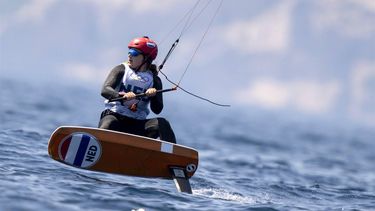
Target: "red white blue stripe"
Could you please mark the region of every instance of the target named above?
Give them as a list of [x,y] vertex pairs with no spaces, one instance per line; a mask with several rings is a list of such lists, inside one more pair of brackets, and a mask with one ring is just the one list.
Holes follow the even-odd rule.
[[[92,136],[88,134],[82,133],[76,133],[72,134],[62,141],[60,145],[59,150],[60,159],[66,163],[73,166],[85,168],[91,166],[97,161],[100,156],[100,146],[97,140]],[[87,154],[94,154],[92,153],[88,153],[90,149],[96,149],[95,156],[90,156]]]

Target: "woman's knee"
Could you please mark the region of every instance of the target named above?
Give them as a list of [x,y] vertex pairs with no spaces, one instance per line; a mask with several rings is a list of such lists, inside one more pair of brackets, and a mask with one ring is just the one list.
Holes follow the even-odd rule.
[[115,117],[111,115],[107,115],[103,117],[100,120],[99,124],[99,128],[104,129],[114,130],[118,130],[119,128],[119,123],[116,117]]
[[162,128],[170,128],[171,130],[171,126],[169,122],[170,121],[168,121],[164,118],[158,117],[160,118],[156,118],[158,122],[159,128],[159,129]]
[[145,126],[146,136],[152,138],[158,138],[158,137],[162,140],[167,141],[172,143],[176,143],[176,139],[173,131],[170,124],[166,119],[159,117],[160,118],[155,118],[148,120],[145,124]]
[[158,131],[162,129],[171,129],[170,123],[164,118],[158,117],[159,118],[154,118],[149,120],[146,122],[145,127],[146,131]]
[[163,140],[174,143],[176,143],[176,138],[172,128],[170,124],[166,119],[162,118],[157,118],[158,124],[159,133],[160,135],[160,139]]
[[159,136],[159,123],[157,118],[153,118],[155,119],[151,119],[146,122],[145,126],[146,136],[147,136],[151,138],[158,138]]

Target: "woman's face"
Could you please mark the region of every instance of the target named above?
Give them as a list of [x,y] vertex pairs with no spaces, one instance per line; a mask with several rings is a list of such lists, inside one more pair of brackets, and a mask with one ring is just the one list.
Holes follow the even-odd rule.
[[143,62],[144,57],[142,53],[135,49],[129,49],[128,58],[128,63],[129,67],[133,69],[137,69]]

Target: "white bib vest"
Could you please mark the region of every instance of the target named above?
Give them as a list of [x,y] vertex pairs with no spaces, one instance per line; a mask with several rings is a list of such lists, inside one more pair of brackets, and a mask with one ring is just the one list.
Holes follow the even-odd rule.
[[[153,87],[153,75],[151,71],[136,72],[132,69],[126,63],[122,63],[125,67],[125,71],[122,82],[116,89],[118,91],[129,92],[131,91],[137,94],[146,92],[146,90]],[[141,99],[136,99],[128,101],[123,101],[123,104],[119,101],[111,102],[105,101],[105,108],[122,115],[136,119],[142,120],[147,118],[147,116],[150,112],[149,107],[150,99],[146,97]],[[136,111],[130,110],[130,107],[134,104],[138,105]]]

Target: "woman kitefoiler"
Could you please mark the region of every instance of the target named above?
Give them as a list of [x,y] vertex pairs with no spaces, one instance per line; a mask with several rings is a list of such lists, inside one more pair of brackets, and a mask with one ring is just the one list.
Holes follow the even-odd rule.
[[[146,36],[143,37],[137,38],[130,41],[128,45],[128,61],[114,67],[107,77],[102,88],[101,95],[108,100],[105,101],[105,110],[102,112],[99,124],[99,128],[113,130],[143,136],[154,138],[158,137],[162,140],[174,143],[176,143],[176,139],[173,131],[168,121],[163,118],[158,118],[146,119],[150,111],[149,106],[154,114],[159,114],[163,108],[163,99],[162,92],[157,92],[157,90],[162,90],[162,84],[161,80],[157,75],[157,67],[151,62],[157,57],[158,51],[157,44],[152,40]],[[136,95],[144,92],[145,97],[139,98]],[[111,101],[111,99],[122,98],[120,101]]]

